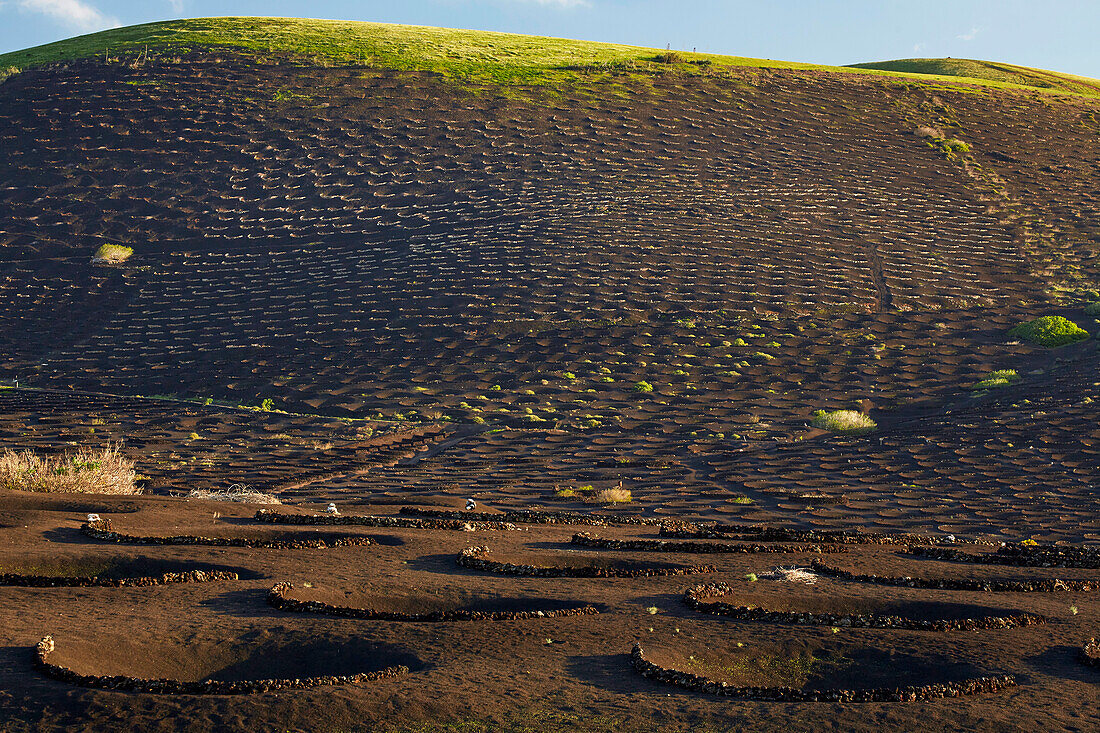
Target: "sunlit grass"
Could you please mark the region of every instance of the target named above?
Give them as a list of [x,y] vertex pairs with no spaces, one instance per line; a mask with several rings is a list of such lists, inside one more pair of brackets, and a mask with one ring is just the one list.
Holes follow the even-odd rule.
[[854,64],[852,68],[872,69],[953,77],[964,77],[1073,93],[1100,97],[1100,80],[1004,63],[968,59],[938,58],[928,59],[914,58],[889,61]]
[[[313,63],[436,72],[446,77],[467,82],[515,85],[538,85],[565,81],[591,71],[640,70],[651,73],[707,74],[733,67],[794,69],[905,77],[924,82],[964,82],[990,87],[1035,88],[1032,82],[1038,77],[1074,78],[1036,70],[1000,78],[986,76],[973,79],[958,75],[954,68],[935,74],[813,64],[723,55],[677,52],[671,56],[662,50],[635,46],[482,31],[347,21],[284,18],[233,17],[178,20],[118,28],[0,55],[0,68],[21,68],[70,59],[101,57],[105,60],[125,55],[172,56],[203,48],[237,49],[261,57],[290,56]],[[1100,81],[1093,87],[1085,80],[1078,84],[1052,84],[1049,90],[1100,95]]]

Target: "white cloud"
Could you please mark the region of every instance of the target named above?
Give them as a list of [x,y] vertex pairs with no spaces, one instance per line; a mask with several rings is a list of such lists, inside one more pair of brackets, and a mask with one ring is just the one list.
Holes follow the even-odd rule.
[[170,6],[173,12],[177,14],[181,14],[184,9],[184,0],[168,0]]
[[976,26],[972,27],[970,31],[966,33],[957,35],[956,38],[963,41],[971,41],[975,39],[982,29]]
[[19,0],[19,7],[25,10],[43,14],[77,30],[88,32],[119,26],[118,20],[103,13],[90,4],[81,0]]
[[925,43],[916,43],[913,47],[913,53],[919,53],[923,51],[925,47]]

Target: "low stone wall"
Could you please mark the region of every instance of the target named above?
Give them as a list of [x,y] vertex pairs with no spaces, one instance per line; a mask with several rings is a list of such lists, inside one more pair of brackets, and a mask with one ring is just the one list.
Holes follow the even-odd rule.
[[81,530],[84,534],[95,539],[122,544],[155,545],[196,545],[277,549],[320,549],[329,547],[364,546],[372,544],[372,540],[367,537],[348,536],[332,540],[312,539],[270,540],[243,538],[216,538],[188,535],[180,535],[163,537],[153,536],[137,536],[118,533],[113,530],[110,520],[101,519],[96,521],[82,523]]
[[1100,668],[1100,639],[1092,638],[1086,642],[1081,651],[1080,658],[1087,665]]
[[739,525],[723,524],[703,525],[686,522],[666,522],[660,526],[659,534],[663,537],[686,539],[731,539],[729,535],[744,535],[758,541],[777,541],[843,544],[866,544],[906,546],[916,544],[936,545],[943,544],[968,544],[993,545],[987,541],[964,539],[954,539],[909,533],[892,535],[864,532],[860,530],[832,530],[800,529],[754,525]]
[[756,622],[860,628],[889,628],[946,632],[1012,628],[1044,624],[1048,620],[1041,616],[1027,613],[960,619],[918,619],[896,615],[837,613],[817,613],[794,611],[774,611],[757,607],[742,606],[710,599],[736,593],[735,589],[724,583],[697,585],[685,591],[683,598],[685,604],[699,612],[719,615],[739,620]]
[[818,691],[808,691],[787,687],[745,687],[732,685],[690,673],[665,668],[645,659],[642,647],[635,642],[631,655],[631,663],[635,670],[647,679],[677,686],[698,692],[764,701],[799,702],[907,702],[998,692],[1017,686],[1015,678],[1010,675],[974,678],[958,681],[892,688],[846,689],[834,689]]
[[533,524],[605,526],[617,525],[632,526],[654,526],[662,524],[668,520],[652,517],[619,516],[578,512],[531,510],[517,510],[498,513],[435,509],[423,507],[405,506],[399,510],[401,514],[414,516],[459,519],[470,519],[484,521],[498,521]]
[[1082,580],[1038,579],[1019,581],[1009,581],[966,579],[927,579],[923,578],[880,576],[872,574],[858,574],[829,566],[815,559],[811,561],[811,569],[819,574],[852,581],[891,586],[930,589],[995,592],[1055,592],[1060,591],[1087,592],[1100,590],[1100,580]]
[[362,526],[388,528],[407,528],[467,531],[516,531],[524,529],[512,523],[500,521],[473,521],[387,516],[353,515],[308,515],[290,514],[261,509],[253,516],[256,521],[273,524],[291,525],[332,526]]
[[621,550],[705,554],[731,553],[742,554],[773,553],[842,553],[847,551],[845,547],[815,544],[782,544],[768,545],[744,543],[717,543],[644,539],[624,540],[604,539],[590,533],[575,533],[571,539],[571,544],[595,548]]
[[460,553],[457,559],[457,564],[462,567],[501,574],[536,577],[547,577],[629,578],[683,575],[716,572],[718,567],[711,565],[688,565],[660,568],[631,568],[572,567],[548,567],[500,562],[485,557],[489,552],[488,546],[469,547]]
[[157,576],[122,578],[104,578],[92,576],[47,576],[6,573],[0,574],[0,585],[9,586],[38,587],[141,587],[182,583],[239,580],[237,572],[213,570],[192,570],[180,572],[170,572]]
[[290,583],[284,582],[275,585],[268,593],[268,604],[279,610],[292,612],[313,613],[360,619],[423,622],[436,622],[470,620],[483,621],[517,620],[592,615],[597,615],[599,611],[596,607],[588,605],[574,608],[543,611],[478,611],[464,610],[436,611],[424,613],[403,613],[360,608],[336,606],[317,601],[303,601],[292,598],[287,594],[295,587]]
[[306,678],[227,681],[198,681],[194,682],[169,679],[147,679],[117,675],[112,676],[84,675],[62,666],[50,663],[48,659],[56,647],[52,636],[48,635],[36,644],[34,661],[36,667],[46,675],[60,681],[84,687],[111,690],[157,694],[216,695],[251,694],[286,689],[303,689],[324,686],[349,685],[392,678],[409,673],[409,669],[401,664],[373,672],[341,676],[323,676]]
[[980,555],[948,548],[912,546],[907,548],[906,554],[934,559],[977,564],[987,564],[1034,567],[1052,567],[1094,569],[1100,569],[1100,548],[1083,546],[1037,546],[1007,545],[990,554]]

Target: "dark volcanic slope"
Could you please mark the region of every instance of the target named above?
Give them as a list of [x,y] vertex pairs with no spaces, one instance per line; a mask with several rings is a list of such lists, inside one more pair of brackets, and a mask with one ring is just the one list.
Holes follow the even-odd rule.
[[[423,73],[276,65],[222,53],[135,65],[86,61],[20,73],[0,87],[0,373],[34,386],[214,398],[328,415],[478,422],[547,431],[485,436],[441,455],[398,481],[431,487],[459,475],[524,498],[584,476],[700,495],[772,486],[728,455],[748,443],[801,437],[812,409],[859,406],[874,409],[885,433],[911,419],[910,403],[934,409],[969,399],[968,386],[992,369],[1045,370],[1026,389],[1054,394],[1052,355],[1007,339],[1007,328],[1035,314],[1062,313],[1091,328],[1078,306],[1059,310],[1056,297],[1096,287],[1100,153],[1096,100],[918,84],[886,78],[821,72],[745,69],[691,76],[668,71],[602,73],[568,87],[468,89]],[[914,132],[926,125],[970,143],[973,155],[953,159]],[[105,240],[132,245],[136,254],[123,266],[93,266],[89,255]],[[1096,360],[1091,342],[1058,355]],[[1095,483],[1098,466],[1089,458],[1075,476]],[[826,470],[816,481],[837,489],[848,480]],[[901,464],[883,463],[890,485],[914,484],[891,475]],[[600,460],[620,470],[599,475]]]

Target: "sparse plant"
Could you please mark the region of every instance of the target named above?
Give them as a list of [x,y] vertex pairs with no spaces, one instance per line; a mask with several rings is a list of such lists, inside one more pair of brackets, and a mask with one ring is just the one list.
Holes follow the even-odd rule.
[[656,55],[653,60],[659,63],[667,64],[682,63],[684,62],[684,58],[677,52],[669,50]]
[[628,503],[632,501],[632,496],[630,490],[619,488],[606,488],[595,492],[585,498],[585,502],[596,504],[607,504]]
[[129,495],[142,493],[136,483],[135,462],[123,456],[119,445],[109,445],[101,450],[82,448],[74,452],[51,458],[44,458],[29,450],[17,451],[9,449],[0,455],[0,488],[7,490],[58,493],[91,493]]
[[228,489],[220,490],[193,489],[187,494],[187,498],[217,501],[262,504],[282,504],[279,499],[269,494],[254,490],[250,486],[239,484],[233,484]]
[[133,254],[133,248],[121,245],[113,244],[103,244],[96,250],[91,261],[95,264],[119,264],[129,259]]
[[847,435],[863,435],[874,431],[877,427],[877,423],[866,414],[853,410],[837,410],[829,412],[822,410],[818,410],[813,413],[812,424],[816,427],[836,433]]
[[635,392],[642,393],[651,393],[654,389],[653,385],[644,380],[639,380],[641,381],[636,382],[633,388]]
[[1092,316],[1100,316],[1100,301],[1095,302],[1091,302],[1085,305],[1084,310],[1085,315]]
[[1018,325],[1009,330],[1009,334],[1029,342],[1048,348],[1059,347],[1089,338],[1088,332],[1069,320],[1061,316],[1043,316]]

